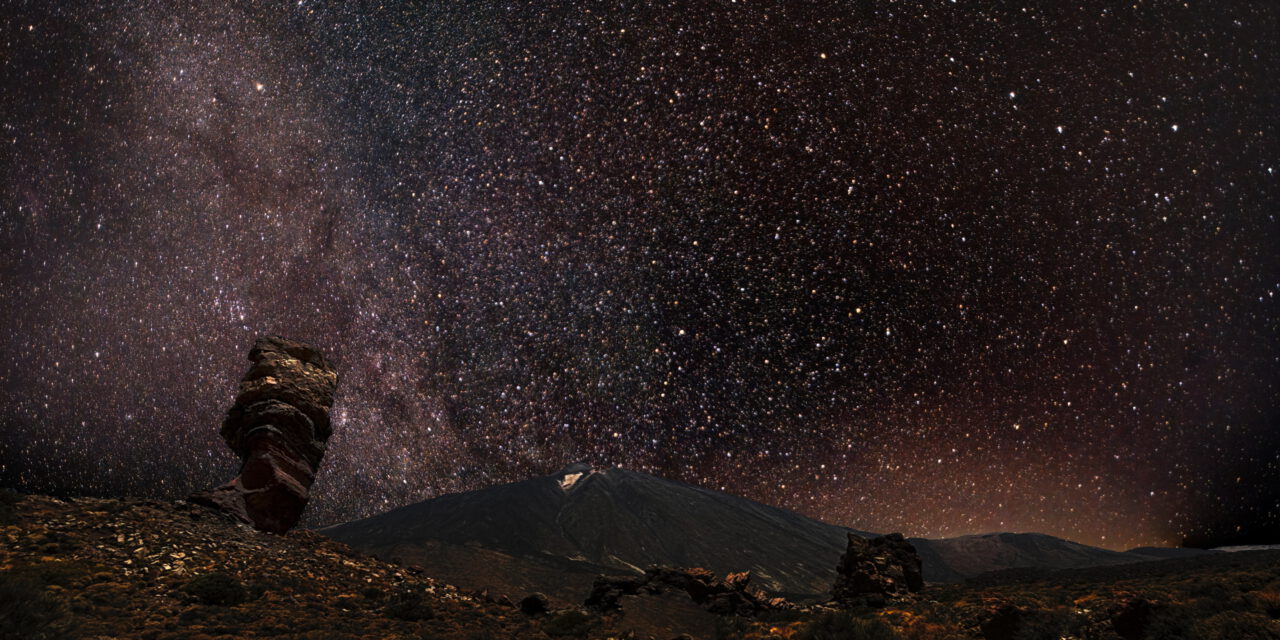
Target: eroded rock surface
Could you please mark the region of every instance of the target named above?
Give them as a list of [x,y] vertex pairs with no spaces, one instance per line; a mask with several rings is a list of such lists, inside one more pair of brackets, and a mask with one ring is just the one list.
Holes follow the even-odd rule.
[[921,590],[924,584],[921,560],[912,544],[898,532],[870,539],[848,533],[848,546],[837,567],[837,576],[833,589],[833,599],[838,603],[851,606],[883,606],[887,600]]
[[225,442],[243,460],[239,475],[225,485],[193,495],[191,501],[218,509],[263,531],[282,533],[293,527],[301,516],[331,432],[329,413],[338,376],[317,348],[274,335],[257,339],[249,354],[251,365],[240,384],[237,396],[223,423],[221,434]]

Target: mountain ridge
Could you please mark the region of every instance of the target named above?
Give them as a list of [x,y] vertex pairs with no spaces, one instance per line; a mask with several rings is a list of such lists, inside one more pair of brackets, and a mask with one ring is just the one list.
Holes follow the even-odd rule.
[[[430,499],[367,518],[322,528],[318,532],[377,556],[444,570],[446,578],[472,588],[534,588],[570,600],[583,594],[594,575],[638,573],[649,566],[700,566],[721,574],[750,569],[757,584],[770,592],[803,598],[819,598],[829,590],[849,532],[864,536],[876,534],[828,523],[788,510],[723,492],[618,467],[599,469],[577,462],[553,474]],[[940,539],[910,538],[924,562],[926,580],[933,582],[959,582],[988,572],[1025,567],[1054,570],[1130,563],[1188,554],[1180,549],[1132,552],[1102,549],[1039,533],[994,532]],[[491,563],[501,553],[506,574],[472,575],[470,557],[480,548]]]
[[[830,573],[850,529],[822,523],[793,512],[725,493],[621,468],[595,469],[578,463],[553,474],[445,496],[402,507],[362,520],[319,529],[338,540],[351,540],[384,556],[409,551],[402,546],[406,540],[430,539],[458,546],[477,545],[527,559],[548,560],[548,556],[580,561],[614,572],[632,573],[654,564],[706,567],[721,573],[750,569],[765,587],[781,593],[816,593],[830,586]],[[754,558],[768,557],[770,546],[783,546],[830,561],[820,562],[798,558],[791,564],[753,562]],[[740,537],[733,558],[711,552],[701,541],[712,540],[715,545]],[[756,535],[743,538],[730,527],[750,528]],[[566,484],[566,477],[582,474]],[[673,527],[684,533],[672,536]],[[785,540],[799,533],[799,540]]]

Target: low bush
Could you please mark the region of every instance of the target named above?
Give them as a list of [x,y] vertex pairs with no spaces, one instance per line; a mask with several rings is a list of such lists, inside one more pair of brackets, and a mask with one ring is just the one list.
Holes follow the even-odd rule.
[[315,592],[315,584],[300,576],[289,573],[263,573],[251,577],[250,588],[259,595],[268,591],[275,593],[291,593],[297,595]]
[[1280,622],[1256,613],[1224,612],[1198,622],[1194,625],[1192,637],[1200,638],[1204,640],[1280,640]]
[[401,620],[410,621],[428,620],[434,617],[434,611],[423,601],[420,593],[412,591],[401,591],[392,595],[384,608],[384,613],[390,617]]
[[81,589],[94,582],[101,571],[101,567],[92,563],[81,560],[51,560],[47,561],[20,565],[14,568],[14,574],[26,576],[43,586],[54,585],[69,589]]
[[231,606],[245,602],[248,598],[248,592],[244,585],[234,577],[221,571],[217,571],[195,577],[182,587],[182,590],[204,604],[208,605]]
[[38,640],[75,637],[75,626],[64,603],[46,592],[44,585],[29,575],[9,571],[0,573],[0,640]]
[[0,525],[6,525],[15,523],[18,519],[16,505],[22,500],[22,495],[10,489],[4,488],[0,488]]
[[724,616],[717,619],[714,636],[715,640],[741,640],[748,632],[752,631],[753,627],[752,623],[745,618],[737,616]]
[[594,625],[596,619],[582,611],[572,609],[553,613],[543,622],[542,627],[543,632],[552,637],[584,637]]
[[1259,590],[1249,592],[1246,596],[1250,603],[1252,609],[1264,613],[1272,618],[1280,618],[1280,591],[1272,590]]
[[793,636],[794,640],[900,640],[900,635],[882,621],[872,618],[865,618],[848,611],[824,612],[803,627]]

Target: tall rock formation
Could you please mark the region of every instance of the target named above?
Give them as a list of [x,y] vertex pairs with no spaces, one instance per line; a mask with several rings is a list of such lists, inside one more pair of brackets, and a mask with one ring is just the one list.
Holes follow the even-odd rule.
[[276,336],[258,338],[248,356],[252,364],[239,386],[238,394],[223,423],[221,434],[226,443],[243,460],[239,475],[225,485],[191,495],[190,501],[218,509],[263,531],[282,533],[293,527],[301,516],[309,497],[309,492],[331,432],[329,414],[338,375],[315,347]]
[[839,603],[851,606],[863,605],[883,606],[887,600],[921,590],[924,584],[921,559],[913,546],[899,532],[868,539],[849,532],[848,546],[837,567],[837,577],[833,589],[833,599]]

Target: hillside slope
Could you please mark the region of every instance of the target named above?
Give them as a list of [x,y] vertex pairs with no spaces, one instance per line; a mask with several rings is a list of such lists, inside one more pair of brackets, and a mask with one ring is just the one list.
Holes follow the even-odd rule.
[[0,493],[0,638],[145,638],[155,640],[207,640],[218,637],[312,640],[354,640],[358,638],[546,638],[518,609],[482,599],[397,566],[375,560],[312,532],[295,531],[283,536],[260,532],[198,505],[131,499],[65,499]]
[[718,573],[749,570],[762,588],[781,593],[816,594],[828,591],[848,529],[819,522],[795,513],[730,495],[623,469],[592,470],[585,465],[573,465],[556,474],[460,494],[446,495],[366,519],[319,530],[325,535],[383,557],[425,561],[433,554],[415,553],[415,548],[435,548],[440,553],[458,553],[458,548],[485,548],[536,563],[579,567],[586,573],[639,571],[651,565],[700,566]]
[[[572,601],[585,593],[595,573],[637,572],[649,566],[701,566],[720,574],[750,569],[757,584],[768,591],[804,598],[821,598],[829,593],[837,561],[845,548],[848,529],[732,495],[619,468],[599,469],[577,463],[555,474],[469,492],[442,496],[362,520],[325,528],[319,532],[377,556],[426,567],[461,586],[514,591],[542,590]],[[1180,556],[1184,550],[1120,552],[1092,547],[1041,534],[996,533],[935,540],[911,538],[923,560],[926,581],[956,582],[988,572],[1023,567],[1058,569],[1119,564]],[[502,571],[492,571],[494,558],[502,558]]]

